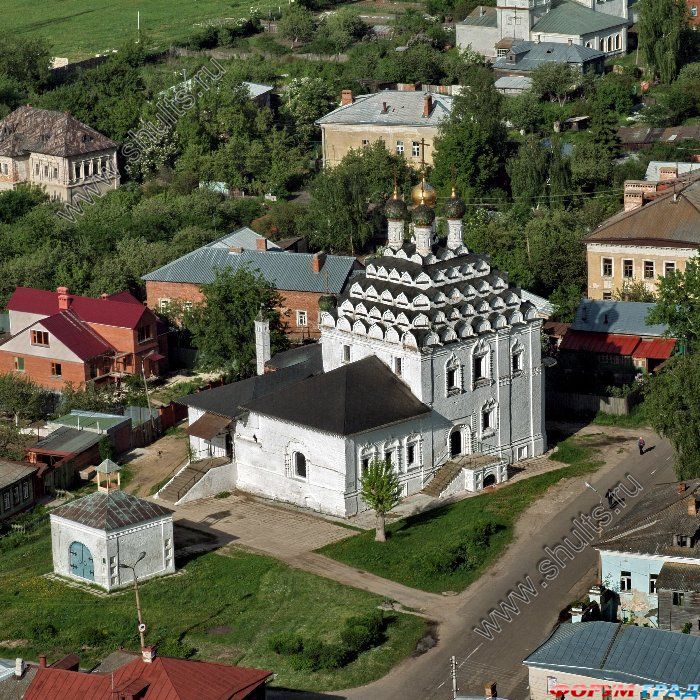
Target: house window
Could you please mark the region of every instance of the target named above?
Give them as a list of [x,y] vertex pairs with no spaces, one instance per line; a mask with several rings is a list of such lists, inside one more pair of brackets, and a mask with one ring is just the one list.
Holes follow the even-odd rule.
[[25,361],[23,357],[15,357],[14,360],[14,366],[16,371],[20,372],[24,372],[25,370]]
[[3,506],[5,511],[8,511],[11,507],[11,497],[10,492],[9,490],[4,492],[3,497]]
[[307,312],[304,310],[297,310],[296,315],[297,326],[304,327],[308,326]]
[[398,357],[394,358],[394,371],[399,377],[402,373],[402,359],[403,358]]
[[368,471],[371,460],[370,457],[362,457],[360,467],[361,465],[361,474],[362,476],[366,475],[367,471]]
[[506,50],[508,49],[497,49],[497,57],[503,57],[507,56],[508,51]]
[[687,547],[691,546],[691,538],[687,536],[683,535],[676,535],[676,545],[680,547]]
[[49,167],[50,166],[46,165],[44,167],[44,177],[48,179],[49,175]]
[[602,258],[602,277],[613,277],[613,260],[610,258]]
[[408,444],[406,452],[406,460],[409,467],[416,465],[416,444]]
[[620,34],[616,34],[615,37],[615,50],[620,50],[621,46],[621,38]]
[[519,460],[526,459],[528,456],[528,449],[527,445],[523,446],[518,447],[517,452],[517,459]]
[[629,259],[623,259],[623,278],[632,278],[633,276],[634,268],[633,264],[633,260]]
[[512,355],[512,373],[516,374],[522,371],[523,367],[523,351],[520,349],[516,349]]
[[391,465],[395,467],[396,459],[396,449],[389,449],[384,451],[384,461]]
[[55,167],[53,169],[53,179],[58,179],[58,169],[59,168]]
[[478,356],[474,357],[473,362],[473,380],[475,383],[482,379],[487,378],[487,370],[488,354],[483,354]]
[[396,143],[396,154],[399,155],[404,153],[404,144],[403,140],[397,140]]
[[25,502],[28,498],[29,500],[29,482],[26,481],[22,483],[22,497]]
[[481,418],[482,432],[493,430],[495,427],[495,406],[485,406],[482,410]]
[[51,376],[54,377],[61,377],[62,375],[62,367],[60,363],[51,362]]
[[649,593],[652,594],[656,594],[657,592],[657,581],[658,575],[656,574],[651,574],[649,577]]
[[307,463],[306,458],[304,454],[300,452],[294,452],[293,456],[294,474],[297,478],[307,479]]
[[446,369],[446,389],[448,393],[455,392],[455,393],[461,390],[461,386],[460,369],[458,365],[454,364],[455,365],[448,365]]
[[412,156],[415,157],[420,157],[421,153],[421,146],[420,142],[416,141],[412,141]]
[[144,343],[152,339],[152,327],[149,323],[149,325],[140,326],[137,331],[138,343]]
[[678,592],[674,591],[673,594],[673,601],[672,601],[674,606],[683,606],[684,604],[684,592]]
[[349,363],[351,360],[351,350],[350,345],[343,345],[342,348],[342,359],[343,363]]
[[644,260],[644,279],[653,279],[655,276],[655,266],[654,261]]
[[38,176],[39,176],[40,172],[40,167],[39,163],[36,163],[35,166],[35,175]]
[[7,163],[3,163],[2,166],[2,172],[4,175],[8,175],[8,165]]
[[631,572],[627,571],[620,571],[620,592],[631,591],[632,585]]
[[12,495],[13,505],[16,505],[20,503],[20,489],[18,484],[15,484],[12,489]]
[[611,300],[612,298],[612,292],[608,291],[604,291],[602,296],[603,298],[603,300]]
[[31,330],[31,345],[43,346],[48,347],[49,345],[49,335],[47,331],[43,331]]
[[165,312],[166,312],[170,309],[171,301],[169,298],[158,299],[158,304],[160,311]]
[[667,276],[673,273],[675,273],[676,269],[676,263],[673,261],[666,261],[664,264],[664,272],[665,276]]
[[698,15],[698,10],[697,6],[691,6],[690,11],[691,17],[696,18]]

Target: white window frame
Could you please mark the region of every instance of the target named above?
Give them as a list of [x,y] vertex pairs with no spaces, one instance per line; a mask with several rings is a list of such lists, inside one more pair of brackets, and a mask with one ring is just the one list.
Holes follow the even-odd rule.
[[[485,352],[474,352],[472,355],[472,387],[476,386],[477,382],[490,379],[490,351],[486,350]],[[477,361],[484,364],[481,364],[482,373],[478,378],[476,375],[476,363]]]
[[[291,470],[293,478],[304,481],[308,481],[309,471],[309,462],[304,453],[299,450],[293,450],[291,457]],[[297,459],[298,455],[302,457],[304,461],[304,475],[300,475],[298,472],[298,468]]]
[[396,155],[400,155],[404,153],[404,141],[402,140],[397,140],[396,143]]
[[169,310],[171,305],[171,299],[169,298],[160,298],[162,299],[158,299],[158,307],[160,311],[165,312]]
[[[489,400],[481,407],[479,425],[482,438],[488,436],[494,435],[496,432],[498,419],[497,412],[497,403],[493,400]],[[484,417],[488,415],[489,417],[489,422],[488,426],[484,426]]]
[[421,155],[421,143],[418,141],[412,141],[412,156],[415,158],[419,158]]
[[308,312],[305,310],[296,310],[296,325],[299,327],[308,327]]
[[621,569],[619,580],[620,592],[628,592],[632,590],[632,571],[623,571]]
[[664,277],[668,276],[669,272],[668,267],[672,266],[673,273],[674,272],[676,272],[678,268],[676,261],[671,261],[667,260],[665,261],[664,262]]
[[343,344],[341,352],[342,352],[341,362],[344,364],[351,363],[351,346],[348,344]]
[[[635,267],[633,259],[625,258],[627,259],[622,259],[622,275],[623,279],[634,279],[634,275]],[[631,274],[629,275],[626,274],[626,267],[628,263],[631,265]]]
[[[462,367],[457,358],[453,356],[445,364],[445,392],[447,396],[464,392],[463,391],[463,374]],[[450,385],[449,378],[451,372],[454,372],[454,384]]]
[[393,366],[394,371],[397,376],[402,376],[403,370],[403,359],[400,357],[394,357]]
[[658,594],[658,574],[649,574],[649,594],[654,595]]
[[[655,261],[651,260],[643,260],[643,279],[647,280],[651,280],[655,279]],[[647,276],[647,266],[649,263],[651,266],[651,275]]]
[[[601,277],[608,279],[614,277],[614,259],[610,257],[601,257]],[[605,265],[606,261],[610,261],[610,270],[611,270],[609,275],[605,273]]]

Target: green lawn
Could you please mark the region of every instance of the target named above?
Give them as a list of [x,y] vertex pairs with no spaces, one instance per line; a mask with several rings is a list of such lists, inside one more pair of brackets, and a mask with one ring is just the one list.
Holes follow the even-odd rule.
[[214,19],[248,17],[253,6],[263,11],[273,7],[277,8],[280,3],[267,0],[248,2],[241,0],[74,0],[67,0],[39,3],[34,0],[4,0],[2,13],[3,29],[11,34],[45,37],[53,46],[53,55],[77,59],[118,48],[129,39],[136,37],[137,11],[141,13],[141,28],[147,32],[149,43],[164,49],[174,40],[181,40],[190,34],[197,24]]
[[[268,649],[268,637],[281,632],[291,632],[335,643],[345,618],[370,612],[382,601],[380,597],[287,567],[273,559],[233,550],[231,557],[211,553],[187,563],[185,575],[147,582],[142,587],[143,615],[148,626],[147,642],[158,643],[161,654],[184,656],[194,651],[195,658],[267,668],[277,672],[276,686],[324,691],[358,685],[383,676],[393,665],[410,654],[427,627],[423,619],[392,613],[384,645],[362,653],[356,661],[337,671],[312,672],[293,670],[288,657],[278,656]],[[52,660],[65,653],[77,652],[86,666],[122,645],[129,650],[139,648],[132,592],[101,598],[40,576],[51,569],[49,528],[46,524],[18,546],[0,545],[0,608],[3,614],[0,629],[0,658],[35,658],[45,651]]]
[[[569,466],[516,483],[497,490],[391,523],[387,528],[388,539],[386,543],[375,543],[373,530],[323,547],[318,552],[349,565],[410,586],[432,592],[461,591],[478,578],[485,569],[499,557],[512,538],[514,525],[519,515],[551,486],[564,477],[577,476],[594,470],[602,464],[596,457],[595,439],[583,438],[570,438],[560,443],[556,458]],[[467,546],[466,555],[458,551],[453,562],[444,558],[446,549],[470,540],[473,523],[492,523],[494,532],[481,546]]]

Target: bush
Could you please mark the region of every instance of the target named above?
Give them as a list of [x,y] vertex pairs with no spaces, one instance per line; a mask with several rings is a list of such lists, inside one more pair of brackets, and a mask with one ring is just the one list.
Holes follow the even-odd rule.
[[347,648],[356,654],[378,645],[381,643],[385,627],[385,621],[381,611],[376,611],[368,615],[351,617],[346,622],[344,628],[341,632],[341,641]]
[[298,654],[302,652],[304,648],[304,642],[303,638],[296,634],[292,633],[280,633],[269,638],[268,643],[268,648],[275,653],[282,655],[287,655]]
[[461,540],[451,547],[439,550],[431,555],[428,564],[435,573],[442,574],[450,574],[463,569],[476,569],[484,557],[484,552],[488,547],[492,536],[502,529],[502,525],[492,522],[483,522],[475,524],[467,530]]

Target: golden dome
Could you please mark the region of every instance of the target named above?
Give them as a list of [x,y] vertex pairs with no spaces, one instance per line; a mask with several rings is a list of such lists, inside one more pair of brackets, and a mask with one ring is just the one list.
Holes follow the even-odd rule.
[[411,197],[413,204],[417,206],[422,203],[430,207],[434,207],[437,199],[437,191],[423,178],[421,182],[412,188],[411,193]]

